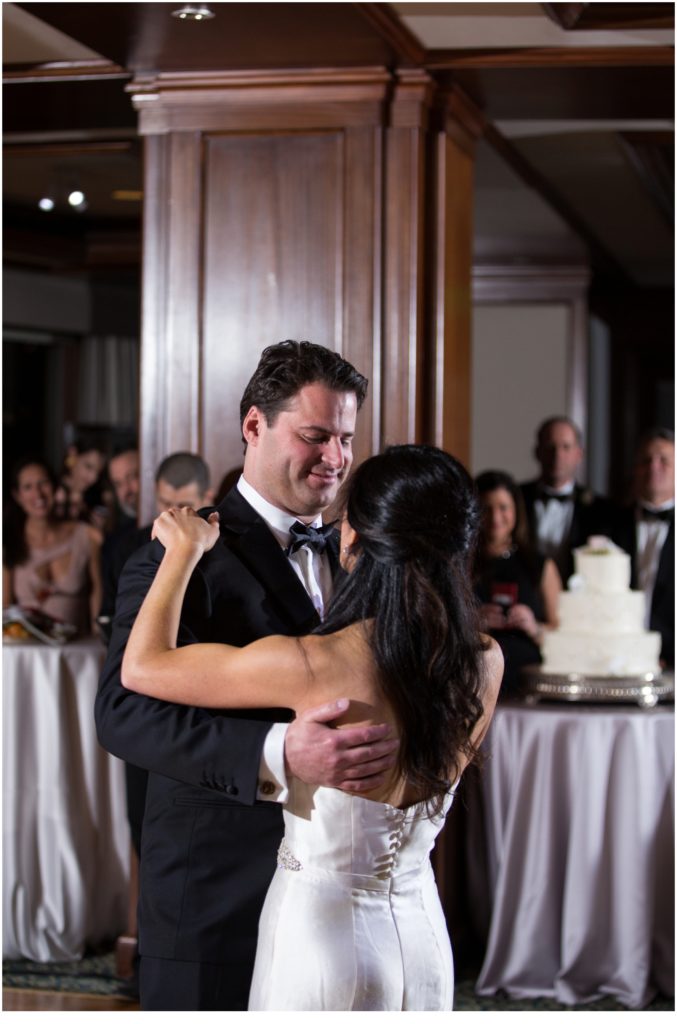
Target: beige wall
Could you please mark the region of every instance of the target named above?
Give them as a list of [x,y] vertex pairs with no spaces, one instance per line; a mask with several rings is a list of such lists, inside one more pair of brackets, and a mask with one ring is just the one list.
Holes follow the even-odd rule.
[[507,303],[475,306],[473,313],[473,362],[471,468],[474,475],[486,469],[504,469],[521,481],[535,475],[538,468],[532,456],[535,429],[542,420],[551,415],[568,412],[568,382],[571,371],[571,309],[566,303],[538,304]]

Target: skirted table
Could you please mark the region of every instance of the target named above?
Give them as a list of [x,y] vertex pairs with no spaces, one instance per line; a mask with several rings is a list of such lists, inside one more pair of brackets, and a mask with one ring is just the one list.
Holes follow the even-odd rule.
[[105,649],[94,639],[51,648],[38,642],[3,646],[3,958],[26,958],[41,962],[78,959],[87,947],[115,937],[126,927],[127,913],[130,839],[127,822],[123,763],[107,754],[98,744],[93,717],[94,701]]
[[479,813],[484,834],[482,855],[477,856],[478,829],[470,829],[470,899],[480,910],[485,903],[488,932],[485,955],[477,984],[478,995],[493,995],[500,990],[515,998],[549,997],[569,1006],[610,994],[629,1008],[641,1008],[659,991],[670,996],[674,991],[674,708],[668,705],[645,710],[632,706],[503,704],[497,708],[486,742],[487,762],[467,797],[476,821]]

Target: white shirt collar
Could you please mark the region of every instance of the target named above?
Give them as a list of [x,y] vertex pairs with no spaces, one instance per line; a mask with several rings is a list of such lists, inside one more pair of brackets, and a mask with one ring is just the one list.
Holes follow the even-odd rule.
[[654,505],[647,501],[640,501],[639,504],[640,510],[645,508],[650,511],[660,512],[669,510],[675,507],[675,502],[674,498],[668,500],[668,501],[658,505]]
[[[274,506],[259,494],[246,480],[242,474],[236,484],[238,490],[245,499],[261,517],[278,538],[284,547],[289,543],[290,528],[298,518]],[[310,525],[318,527],[322,525],[322,518],[320,513]]]
[[568,495],[573,494],[575,487],[575,482],[572,481],[560,488],[553,488],[543,484],[543,491],[548,495]]

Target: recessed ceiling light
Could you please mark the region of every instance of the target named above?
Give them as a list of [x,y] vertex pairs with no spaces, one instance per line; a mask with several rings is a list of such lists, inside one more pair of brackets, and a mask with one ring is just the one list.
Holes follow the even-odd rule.
[[43,196],[38,203],[39,208],[45,212],[49,212],[53,210],[55,206],[55,202],[51,197],[47,196]]
[[207,20],[216,16],[206,4],[200,4],[194,5],[188,4],[172,12],[172,16],[184,20],[189,20],[198,21]]
[[70,192],[68,196],[68,202],[71,206],[76,207],[82,207],[85,203],[85,197],[84,193],[80,190],[77,189]]

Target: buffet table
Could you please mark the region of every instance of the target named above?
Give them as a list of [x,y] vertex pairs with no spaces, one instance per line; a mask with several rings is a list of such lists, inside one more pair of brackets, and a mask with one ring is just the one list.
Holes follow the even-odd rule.
[[476,990],[483,996],[502,991],[515,998],[551,997],[568,1006],[610,994],[631,1009],[645,1006],[657,992],[674,993],[674,708],[669,707],[539,705],[535,707],[506,703],[498,707],[486,741],[487,760],[474,795],[482,808],[486,865],[473,873],[471,898],[489,902],[487,946]]
[[42,962],[78,959],[87,947],[115,937],[126,927],[130,844],[126,813],[124,766],[98,745],[93,717],[94,700],[105,651],[99,641],[89,640],[53,647],[37,643],[3,644],[3,958],[27,958]]

